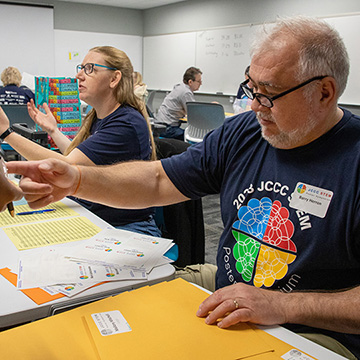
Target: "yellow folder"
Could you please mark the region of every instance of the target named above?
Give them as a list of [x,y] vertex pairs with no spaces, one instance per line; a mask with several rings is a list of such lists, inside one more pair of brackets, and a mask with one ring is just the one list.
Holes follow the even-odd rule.
[[98,360],[91,343],[84,325],[82,315],[87,313],[86,307],[90,305],[86,305],[70,311],[5,331],[0,332],[0,356],[1,360],[13,360],[17,359],[26,360],[86,360]]
[[[209,295],[203,291],[181,279],[141,288],[99,301],[44,319],[0,333],[0,348],[1,360],[11,360],[15,359],[30,360],[40,359],[53,360],[62,359],[70,360],[74,359],[95,360],[128,359],[135,360],[200,359],[231,359],[276,360],[293,348],[289,345],[248,324],[242,324],[223,330],[214,325],[206,325],[204,318],[199,318],[195,315],[199,304]],[[132,331],[112,334],[101,333],[94,319],[99,313],[107,313],[113,311],[120,312]]]
[[272,351],[272,347],[262,340],[250,326],[246,324],[238,325],[226,330],[213,326],[206,325],[204,318],[199,318],[195,315],[199,305],[209,295],[180,278],[173,281],[139,289],[125,295],[121,294],[108,303],[102,302],[96,309],[98,313],[107,312],[119,309],[131,328],[129,332],[105,336],[101,334],[90,313],[84,316],[95,347],[101,360],[119,359],[120,354],[122,359],[157,359],[240,359],[254,355]]

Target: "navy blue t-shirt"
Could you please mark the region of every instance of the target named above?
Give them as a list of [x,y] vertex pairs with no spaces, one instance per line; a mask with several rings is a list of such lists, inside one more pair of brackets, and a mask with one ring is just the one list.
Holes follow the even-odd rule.
[[[81,151],[92,161],[97,165],[110,165],[121,161],[134,160],[149,160],[151,156],[151,146],[148,127],[146,121],[138,111],[129,106],[119,106],[114,112],[103,119],[97,119],[93,124],[91,130],[91,136],[76,147]],[[150,208],[135,210],[119,209],[80,199],[74,199],[97,215],[114,226],[121,226],[128,223],[147,220],[149,216],[154,214],[154,209]]]
[[9,85],[0,88],[0,105],[6,105],[4,104],[15,105],[26,105],[32,98],[35,102],[35,97],[33,92],[28,88],[25,86],[21,86],[19,87],[13,84],[9,84]]
[[[308,145],[288,150],[276,149],[262,138],[260,127],[253,111],[229,118],[222,126],[206,136],[203,142],[189,148],[185,153],[162,161],[166,173],[177,188],[187,197],[196,198],[209,194],[220,193],[221,213],[224,229],[220,239],[217,257],[218,269],[216,283],[218,288],[241,282],[264,288],[269,288],[286,292],[297,290],[326,290],[343,289],[360,285],[360,119],[344,109],[344,117],[330,131]],[[322,332],[337,339],[360,358],[360,336],[339,333],[293,325],[293,331]]]

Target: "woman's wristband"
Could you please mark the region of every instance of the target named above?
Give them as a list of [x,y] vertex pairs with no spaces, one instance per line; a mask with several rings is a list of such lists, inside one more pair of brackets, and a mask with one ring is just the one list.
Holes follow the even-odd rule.
[[76,194],[80,186],[82,176],[80,167],[78,165],[74,164],[75,165],[79,172],[79,178],[78,183],[74,192],[72,195],[73,197]]
[[5,140],[5,139],[9,134],[13,132],[13,130],[10,126],[6,131],[1,134],[0,137],[1,142]]

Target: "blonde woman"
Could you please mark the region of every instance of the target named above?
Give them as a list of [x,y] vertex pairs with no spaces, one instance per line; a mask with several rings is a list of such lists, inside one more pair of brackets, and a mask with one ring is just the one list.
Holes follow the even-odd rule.
[[143,81],[141,73],[134,71],[133,74],[134,88],[134,92],[135,94],[140,100],[145,101],[148,94],[147,87],[147,86]]
[[[146,160],[155,159],[155,148],[149,124],[145,119],[142,113],[142,107],[133,90],[133,67],[127,55],[122,51],[110,46],[93,47],[85,57],[81,65],[77,65],[77,75],[80,99],[90,105],[92,109],[84,120],[82,125],[76,137],[71,141],[58,130],[56,121],[47,105],[43,104],[46,114],[39,111],[35,106],[33,101],[28,104],[29,113],[36,123],[51,136],[61,152],[61,154],[45,148],[9,130],[9,121],[4,112],[0,109],[0,133],[15,150],[28,160],[38,160],[48,158],[58,158],[72,164],[93,165],[106,165],[127,160]],[[79,199],[75,200],[114,226],[160,237],[160,232],[156,226],[153,216],[154,212],[152,208],[133,210],[117,209]]]
[[34,99],[34,94],[29,88],[25,86],[21,86],[22,76],[20,72],[17,68],[11,66],[4,69],[1,74],[1,80],[4,86],[0,88],[0,105],[25,105],[32,99]]

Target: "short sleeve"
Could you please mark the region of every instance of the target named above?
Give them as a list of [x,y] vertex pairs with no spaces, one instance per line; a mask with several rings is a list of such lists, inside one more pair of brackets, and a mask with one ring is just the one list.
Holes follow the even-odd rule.
[[164,170],[177,189],[184,195],[190,198],[195,199],[210,194],[220,193],[223,173],[224,157],[223,147],[221,144],[224,131],[222,126],[206,136],[202,142],[188,148],[184,153],[161,160]]

